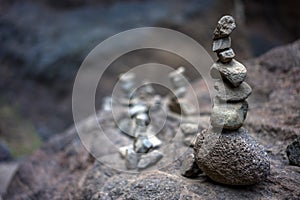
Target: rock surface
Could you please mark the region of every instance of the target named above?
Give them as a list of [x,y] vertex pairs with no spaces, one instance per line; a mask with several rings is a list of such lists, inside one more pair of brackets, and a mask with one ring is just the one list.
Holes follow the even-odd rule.
[[[9,187],[4,199],[98,199],[182,199],[297,199],[300,195],[300,169],[296,166],[290,166],[285,151],[287,146],[296,138],[300,131],[299,96],[300,86],[300,56],[299,52],[300,46],[300,40],[294,43],[284,47],[277,48],[258,58],[245,63],[248,68],[248,75],[253,78],[247,82],[253,87],[253,95],[248,99],[251,106],[245,125],[251,135],[267,149],[271,164],[271,173],[265,181],[251,186],[240,187],[224,186],[211,181],[206,176],[201,175],[192,181],[186,179],[180,175],[181,157],[166,167],[162,167],[156,170],[139,174],[123,173],[98,162],[92,158],[81,144],[76,134],[76,129],[71,129],[62,135],[55,137],[29,158],[22,162]],[[202,80],[194,84],[203,110],[210,111],[211,104],[208,92]],[[187,150],[181,142],[175,140],[176,148],[169,149],[174,155],[180,149]],[[86,133],[92,130],[87,120],[83,122],[87,128]],[[119,131],[115,126],[112,130]],[[278,77],[272,80],[268,77]],[[106,150],[108,155],[111,153]],[[125,164],[121,161],[120,165]],[[188,154],[192,152],[188,150]]]

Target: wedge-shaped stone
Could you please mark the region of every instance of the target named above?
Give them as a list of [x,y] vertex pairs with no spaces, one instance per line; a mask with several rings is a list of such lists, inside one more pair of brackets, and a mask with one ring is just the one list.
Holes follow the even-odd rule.
[[245,66],[234,59],[233,59],[228,63],[217,62],[213,64],[210,70],[211,77],[215,79],[225,79],[229,81],[234,87],[238,87],[245,79],[246,77],[247,71]]
[[233,87],[228,83],[220,80],[216,82],[214,86],[217,91],[218,91],[217,96],[220,99],[227,102],[233,102],[242,101],[246,99],[252,92],[252,90],[250,86],[245,82],[241,83],[238,87]]
[[222,51],[231,47],[231,38],[229,37],[224,37],[226,38],[221,38],[213,41],[213,45],[212,49],[214,52],[218,52]]
[[234,51],[230,48],[229,49],[222,51],[217,54],[218,56],[218,57],[222,63],[227,63],[231,61],[235,56],[235,55]]
[[163,156],[163,155],[160,151],[156,150],[152,151],[148,153],[141,156],[140,160],[137,165],[138,169],[144,169],[148,167],[157,163]]
[[215,103],[213,107],[210,120],[211,120],[211,125],[216,128],[221,128],[231,130],[235,130],[241,127],[242,126],[247,114],[248,107],[248,103],[245,101],[241,102],[235,103]]

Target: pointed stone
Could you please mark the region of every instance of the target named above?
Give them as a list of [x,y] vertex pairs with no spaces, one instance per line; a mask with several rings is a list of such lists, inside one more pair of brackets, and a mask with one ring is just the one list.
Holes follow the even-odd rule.
[[216,82],[214,86],[217,91],[218,91],[217,96],[220,99],[224,101],[231,102],[243,101],[244,100],[252,93],[252,90],[250,86],[245,82],[244,82],[237,87],[233,87],[228,83],[220,80]]
[[235,56],[235,55],[234,51],[230,48],[229,49],[222,51],[217,54],[218,56],[218,57],[222,63],[227,63],[231,61]]
[[221,38],[213,41],[213,45],[212,49],[214,52],[218,52],[222,51],[231,47],[231,38],[229,37],[224,37],[226,38]]
[[215,79],[225,79],[229,81],[234,87],[238,87],[245,79],[247,74],[247,71],[245,66],[234,59],[233,59],[228,63],[217,62],[213,64],[210,70],[211,77]]
[[211,121],[211,125],[216,128],[221,128],[231,130],[235,130],[241,127],[242,126],[247,114],[248,107],[248,103],[245,101],[237,103],[215,103],[212,110],[210,121]]

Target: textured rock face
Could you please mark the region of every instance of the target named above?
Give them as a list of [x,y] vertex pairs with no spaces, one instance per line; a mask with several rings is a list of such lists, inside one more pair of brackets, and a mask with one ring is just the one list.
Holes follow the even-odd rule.
[[[257,143],[244,128],[241,128],[236,131],[232,131],[222,132],[212,149],[206,150],[200,148],[207,148],[203,144],[204,140],[200,136],[196,141],[194,149],[195,149],[195,157],[199,166],[204,173],[209,175],[210,178],[217,182],[232,185],[246,185],[258,183],[266,178],[270,172],[270,166],[268,157],[262,146]],[[205,138],[214,133],[210,129],[202,132]],[[205,152],[210,152],[206,155],[202,155],[203,150]]]

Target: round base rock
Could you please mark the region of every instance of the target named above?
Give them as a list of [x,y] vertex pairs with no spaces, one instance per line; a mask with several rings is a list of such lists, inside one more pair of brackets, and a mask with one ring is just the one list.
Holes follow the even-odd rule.
[[270,165],[269,158],[263,147],[260,145],[251,137],[246,129],[242,128],[235,131],[224,131],[219,134],[214,132],[212,128],[204,131],[198,135],[194,148],[196,161],[200,169],[213,180],[222,184],[235,185],[251,185],[259,182],[265,179],[270,174]]

